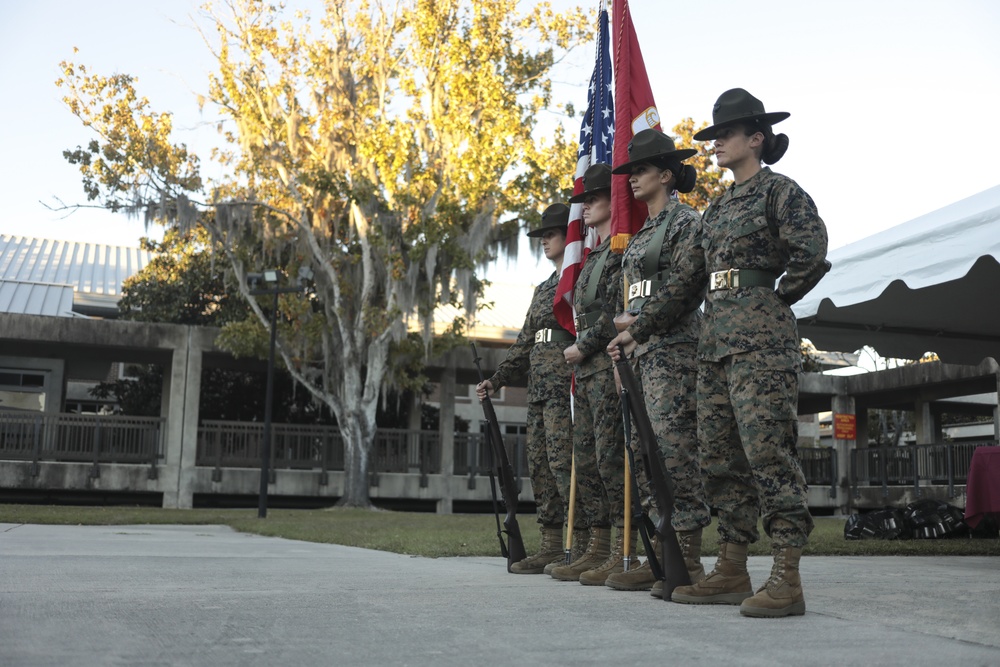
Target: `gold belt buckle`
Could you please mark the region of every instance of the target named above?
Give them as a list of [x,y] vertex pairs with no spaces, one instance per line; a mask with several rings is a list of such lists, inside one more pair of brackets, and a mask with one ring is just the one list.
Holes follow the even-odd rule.
[[730,269],[728,270],[714,272],[711,274],[710,291],[714,291],[730,289],[740,286],[738,278],[739,274],[739,269]]
[[546,328],[540,330],[536,332],[535,337],[535,343],[551,342],[552,334],[552,328]]
[[629,286],[628,298],[629,302],[637,298],[648,297],[651,293],[651,280],[643,280],[638,282],[634,283]]

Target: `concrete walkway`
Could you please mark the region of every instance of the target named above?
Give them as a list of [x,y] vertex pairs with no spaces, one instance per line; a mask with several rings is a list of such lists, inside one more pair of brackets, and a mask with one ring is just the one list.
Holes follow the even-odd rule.
[[[806,557],[801,564],[809,612],[803,617],[771,620],[742,618],[735,607],[681,605],[659,601],[643,593],[627,593],[555,581],[549,577],[509,575],[501,558],[430,559],[236,533],[227,527],[183,526],[82,527],[0,524],[0,666],[143,666],[482,665],[791,665],[1000,665],[1000,559],[984,557]],[[769,558],[751,558],[753,583],[762,583],[769,570]]]

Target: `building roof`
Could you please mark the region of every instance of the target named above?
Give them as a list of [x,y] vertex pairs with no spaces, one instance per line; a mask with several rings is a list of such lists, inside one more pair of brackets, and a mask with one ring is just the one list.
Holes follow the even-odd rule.
[[[123,281],[141,271],[155,255],[136,247],[118,246],[5,235],[0,235],[0,312],[56,316],[94,315],[113,318],[117,313],[117,303],[121,296]],[[535,289],[529,284],[492,283],[486,289],[482,304],[470,324],[468,335],[477,340],[513,343],[519,333]],[[434,313],[434,332],[440,333],[446,330],[456,316],[464,316],[463,309],[441,305]],[[414,321],[410,326],[420,326]]]
[[[139,273],[151,260],[154,254],[136,247],[120,246],[15,236],[0,234],[0,312],[8,312],[72,317],[73,313],[106,316],[115,314],[125,279]],[[72,296],[70,309],[66,308],[67,289]]]
[[[491,283],[486,289],[479,308],[469,324],[466,334],[474,340],[512,343],[520,332],[534,293],[534,286],[528,284],[506,283]],[[465,317],[464,309],[451,306],[439,306],[434,313],[434,333],[442,333],[456,317]]]
[[17,282],[0,280],[0,312],[5,312],[22,314],[54,316],[73,316],[73,290],[71,286],[28,282]]

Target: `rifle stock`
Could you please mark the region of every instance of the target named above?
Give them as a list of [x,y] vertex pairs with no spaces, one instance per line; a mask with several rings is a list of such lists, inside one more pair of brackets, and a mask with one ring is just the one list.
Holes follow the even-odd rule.
[[620,396],[624,421],[625,439],[625,450],[628,457],[630,474],[627,483],[631,484],[636,491],[632,494],[631,510],[633,521],[637,528],[644,545],[650,570],[655,579],[663,581],[664,576],[659,556],[655,552],[652,542],[652,538],[655,533],[655,527],[647,513],[643,511],[639,494],[639,486],[634,453],[632,447],[630,402],[628,392],[623,392]]
[[[506,548],[501,537],[501,554],[507,558],[507,569],[510,573],[512,564],[527,557],[516,515],[518,500],[518,492],[512,469],[505,447],[494,408],[488,394],[481,402],[488,428],[487,437],[493,457],[493,464],[500,482],[501,496],[506,509],[506,515],[503,521],[503,530],[508,536]],[[474,343],[470,343],[481,383],[485,380],[480,364],[480,360]]]
[[[640,442],[640,454],[647,471],[660,515],[654,527],[661,548],[660,563],[664,580],[663,599],[669,601],[672,591],[679,586],[690,585],[690,579],[676,534],[670,521],[674,507],[673,485],[660,455],[654,431],[637,381],[628,360],[623,356],[615,363],[622,385],[621,394],[622,405],[626,406],[634,419]],[[630,428],[626,433],[630,436]]]

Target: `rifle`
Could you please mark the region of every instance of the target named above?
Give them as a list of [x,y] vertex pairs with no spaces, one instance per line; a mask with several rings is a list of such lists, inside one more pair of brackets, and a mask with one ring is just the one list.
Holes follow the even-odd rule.
[[[521,561],[527,557],[516,515],[518,500],[518,490],[504,444],[495,411],[488,393],[486,397],[481,401],[487,426],[487,439],[493,459],[493,465],[500,480],[500,488],[503,502],[507,511],[503,522],[503,526],[508,538],[506,546],[500,533],[501,554],[507,558],[507,569],[509,573],[513,563]],[[480,360],[474,343],[470,343],[481,383],[485,380],[480,364]],[[491,489],[494,483],[491,467]],[[495,509],[495,514],[499,521],[499,513]]]
[[620,396],[624,422],[625,444],[625,450],[629,463],[629,477],[626,481],[636,490],[631,494],[631,515],[633,524],[638,526],[638,531],[644,545],[649,565],[654,578],[661,581],[664,579],[663,570],[652,543],[652,538],[656,531],[653,522],[642,507],[638,492],[639,486],[634,452],[632,448],[631,416],[630,411],[630,400],[626,391]]
[[[664,584],[663,599],[670,600],[672,592],[676,587],[691,584],[680,546],[671,522],[674,506],[673,486],[659,453],[656,438],[638,384],[628,360],[622,355],[616,363],[622,386],[620,396],[625,414],[627,451],[631,451],[631,429],[629,425],[629,413],[634,418],[640,442],[640,453],[651,483],[652,489],[660,514],[654,528],[661,550],[659,563]],[[648,538],[645,534],[643,540],[649,554],[652,550]],[[645,516],[644,524],[652,520]],[[650,560],[651,570],[656,573]],[[632,402],[631,395],[638,399]]]

